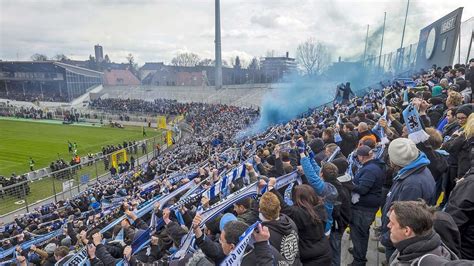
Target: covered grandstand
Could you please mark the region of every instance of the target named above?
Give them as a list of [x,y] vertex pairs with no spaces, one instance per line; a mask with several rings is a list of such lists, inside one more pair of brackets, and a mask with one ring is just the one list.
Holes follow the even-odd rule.
[[85,93],[96,86],[102,84],[103,80],[103,73],[88,69],[53,61],[42,61],[40,62],[32,61],[30,62],[0,62],[0,98],[28,101],[42,101],[69,102]]

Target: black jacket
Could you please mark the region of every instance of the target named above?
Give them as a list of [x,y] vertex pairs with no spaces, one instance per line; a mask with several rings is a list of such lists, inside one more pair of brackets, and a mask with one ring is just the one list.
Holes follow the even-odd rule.
[[447,156],[445,156],[433,150],[432,146],[427,142],[421,142],[416,145],[419,150],[426,154],[427,157],[430,161],[430,165],[429,163],[428,167],[432,175],[436,182],[437,181],[441,179],[444,173],[447,171],[448,167]]
[[[260,242],[258,243],[254,243],[254,249],[250,250],[248,247],[240,265],[248,266],[252,266],[256,265],[265,266],[279,265],[279,261],[284,262],[284,260],[281,256],[278,251],[266,242]],[[217,266],[227,257],[224,253],[220,244],[202,235],[200,238],[196,238],[196,243],[197,245],[207,257],[211,259]]]
[[462,133],[461,135],[455,138],[450,139],[450,140],[443,144],[443,148],[452,155],[454,155],[457,159],[457,167],[458,165],[457,177],[460,178],[464,176],[469,169],[471,165],[471,154],[470,150],[474,142],[474,138],[466,139],[465,134],[466,133]]
[[270,244],[279,251],[283,258],[291,265],[301,265],[300,256],[298,246],[298,229],[295,223],[289,217],[284,214],[280,214],[279,220],[277,220],[262,222],[262,225],[268,227],[270,232]]
[[474,173],[470,173],[469,175],[457,183],[451,194],[446,207],[446,212],[450,214],[457,225],[461,234],[461,257],[467,259],[474,260],[474,253],[472,252],[474,249],[474,181]]
[[324,233],[325,229],[325,225],[327,218],[327,214],[323,204],[313,207],[320,218],[320,221],[316,224],[312,222],[309,213],[305,210],[297,206],[288,206],[281,195],[277,190],[273,189],[271,191],[279,198],[281,206],[281,213],[284,213],[292,219],[298,228],[300,257],[303,264],[322,265],[326,265],[330,264],[331,258],[331,249],[329,245],[329,242]]
[[358,143],[358,137],[356,133],[354,132],[350,132],[346,133],[341,130],[340,133],[342,140],[339,144],[339,146],[341,149],[341,153],[346,157],[348,157],[351,152],[355,149]]
[[445,258],[449,260],[456,260],[459,258],[443,244],[440,237],[436,232],[433,231],[425,235],[417,236],[410,238],[404,240],[399,242],[394,245],[397,250],[393,254],[390,259],[390,265],[417,265],[417,261],[424,255],[429,254],[434,254]]
[[101,260],[104,265],[114,265],[121,260],[119,259],[117,259],[112,256],[109,252],[104,244],[100,244],[96,246],[96,257]]

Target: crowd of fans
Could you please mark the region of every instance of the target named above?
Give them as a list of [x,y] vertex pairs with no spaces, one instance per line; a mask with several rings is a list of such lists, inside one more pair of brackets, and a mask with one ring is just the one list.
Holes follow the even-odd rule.
[[196,103],[179,103],[175,100],[165,99],[156,99],[153,101],[147,101],[136,99],[120,99],[112,98],[102,99],[98,98],[100,99],[93,100],[89,103],[90,108],[98,110],[103,110],[119,112],[132,112],[149,113],[158,114],[177,115],[186,113],[187,110],[194,107]]
[[[370,91],[362,98],[355,98],[312,111],[300,118],[269,128],[263,135],[237,140],[234,135],[254,121],[256,111],[221,105],[171,103],[167,110],[156,110],[152,102],[147,108],[152,112],[183,113],[194,131],[172,149],[106,183],[100,183],[73,199],[49,205],[16,219],[14,223],[2,226],[2,249],[16,247],[15,258],[17,264],[65,265],[81,250],[85,250],[91,265],[138,265],[142,263],[167,263],[179,252],[190,233],[195,235],[194,245],[185,258],[187,265],[215,265],[225,262],[246,265],[341,265],[341,237],[349,226],[352,244],[353,265],[365,265],[370,229],[378,210],[382,209],[381,224],[377,231],[388,265],[443,265],[453,260],[459,265],[472,265],[474,258],[474,228],[473,201],[474,177],[472,156],[474,135],[474,120],[470,79],[474,78],[474,58],[466,74],[462,65],[419,72],[409,82],[396,80],[380,89]],[[256,185],[259,196],[240,199],[203,224],[202,210],[211,210],[251,185]],[[181,193],[143,214],[140,210],[161,193],[177,191],[193,183],[202,188],[194,197]],[[110,99],[95,103],[103,107],[143,110],[144,103],[139,101]],[[229,170],[244,163],[246,182],[231,176],[235,181],[217,193],[215,185],[227,182]],[[59,229],[59,234],[38,245],[21,248],[21,243]],[[297,172],[303,183],[278,187],[278,177]],[[437,207],[437,199],[443,191],[445,200]],[[113,221],[118,221],[110,230],[100,231]],[[247,234],[252,236],[253,244],[245,246]],[[177,205],[183,197],[188,199],[183,205]],[[177,173],[187,177],[176,181]],[[161,227],[154,223],[154,219],[161,221]],[[236,254],[243,254],[236,262]],[[195,175],[186,175],[192,170]]]
[[2,108],[0,112],[0,116],[9,117],[21,118],[32,119],[53,119],[53,112],[47,111],[49,112],[46,112],[39,108],[29,107],[31,108],[22,107],[16,108],[18,107],[10,106],[12,108]]
[[5,196],[12,196],[18,198],[23,198],[30,193],[30,188],[28,182],[24,182],[28,180],[27,179],[26,175],[16,175],[14,172],[9,178],[3,177],[5,176],[0,176],[0,198],[3,198]]
[[21,91],[13,90],[9,89],[8,93],[5,91],[0,90],[0,98],[13,100],[20,101],[34,102],[38,101],[59,102],[67,102],[69,101],[66,95],[61,96],[58,94],[52,94],[44,93],[42,96],[40,91],[37,91],[29,87],[28,92],[29,93],[24,93]]

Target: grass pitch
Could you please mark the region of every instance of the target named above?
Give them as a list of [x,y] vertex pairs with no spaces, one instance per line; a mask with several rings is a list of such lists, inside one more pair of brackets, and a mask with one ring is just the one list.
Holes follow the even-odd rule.
[[[143,138],[142,127],[127,126],[123,129],[113,128],[106,126],[100,127],[54,124],[39,122],[0,120],[0,175],[8,177],[13,173],[22,174],[29,171],[29,157],[31,156],[35,162],[34,170],[49,166],[52,161],[62,158],[69,163],[72,156],[68,151],[67,141],[76,142],[78,154],[83,156],[90,152],[95,153],[100,152],[103,146],[120,144],[124,141],[139,140],[156,136],[156,141],[161,143],[161,132],[146,127],[147,136]],[[29,184],[31,191],[26,200],[30,204],[53,195],[53,182],[57,193],[62,191],[62,180],[53,180],[53,178],[45,178]],[[0,199],[0,215],[24,206],[24,204],[19,204],[20,199],[8,196]],[[78,171],[76,177],[88,173],[91,179],[96,177],[95,166],[88,166]],[[102,161],[97,165],[98,175],[105,173]],[[147,147],[148,152],[152,150],[152,142]],[[136,157],[141,156],[141,148],[139,153]]]
[[158,135],[160,132],[146,128],[147,137],[142,137],[142,128],[127,126],[123,129],[107,127],[93,127],[49,124],[32,122],[14,121],[8,121],[0,120],[0,175],[9,176],[14,172],[18,175],[29,171],[29,157],[32,157],[35,162],[35,169],[46,167],[54,160],[58,159],[58,155],[66,161],[70,161],[72,155],[68,153],[68,148],[67,141],[73,142],[77,142],[77,150],[79,155],[85,155],[90,152],[95,153],[101,151],[102,147],[110,144],[115,145],[123,143],[123,141],[138,140]]

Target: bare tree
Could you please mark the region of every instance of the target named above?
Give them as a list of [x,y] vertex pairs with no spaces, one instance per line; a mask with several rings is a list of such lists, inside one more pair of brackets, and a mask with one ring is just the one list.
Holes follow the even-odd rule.
[[130,52],[126,57],[129,67],[129,69],[132,73],[133,74],[138,77],[138,65],[135,61],[134,57]]
[[181,53],[177,54],[177,56],[172,59],[171,63],[175,66],[183,66],[192,67],[198,65],[200,61],[200,59],[198,55],[193,53],[189,53],[185,52],[187,53]]
[[248,67],[249,70],[258,70],[260,69],[260,65],[259,61],[255,56],[251,61]]
[[215,61],[211,59],[207,58],[200,60],[198,64],[196,65],[203,66],[213,66],[215,65]]
[[57,54],[52,58],[57,61],[62,61],[69,60],[69,59],[66,55],[62,54]]
[[298,63],[303,70],[306,75],[314,75],[321,74],[329,65],[331,61],[331,54],[327,46],[319,41],[315,41],[313,38],[309,38],[308,40],[303,43],[299,44],[296,51],[296,58]]
[[32,55],[31,58],[34,61],[47,61],[48,59],[48,57],[47,56],[43,54],[36,53]]

